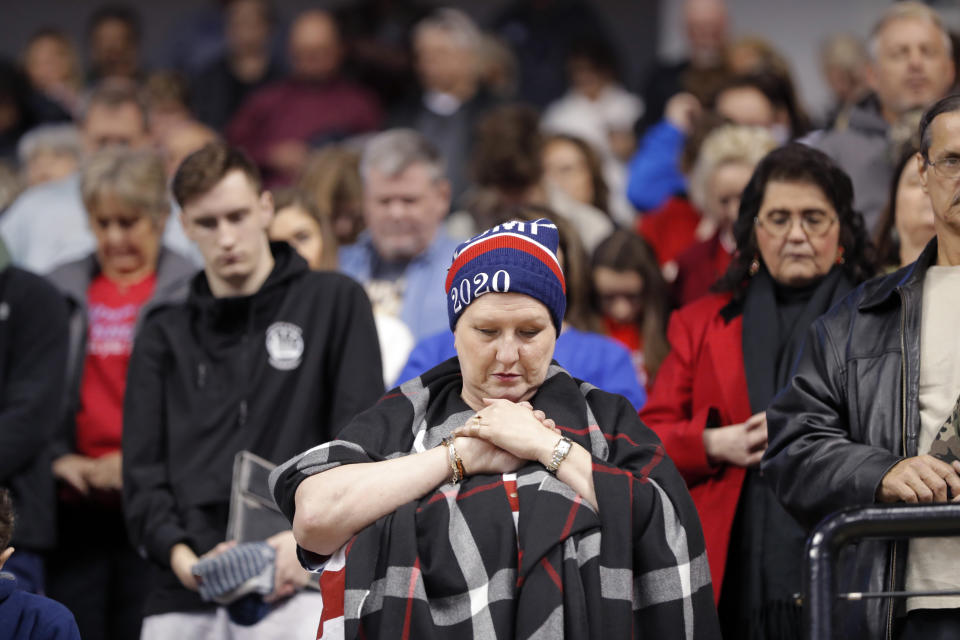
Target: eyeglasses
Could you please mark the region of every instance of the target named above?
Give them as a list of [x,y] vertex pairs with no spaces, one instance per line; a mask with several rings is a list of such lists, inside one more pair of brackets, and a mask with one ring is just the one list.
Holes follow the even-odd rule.
[[[755,223],[773,236],[780,237],[786,236],[794,226],[794,215],[786,211],[780,210],[773,210],[761,214],[754,219]],[[803,211],[799,215],[799,224],[808,237],[819,237],[825,235],[837,221],[836,217],[817,209]]]
[[928,158],[924,157],[925,163],[934,168],[934,172],[941,178],[947,180],[954,180],[960,177],[960,156],[949,155],[935,162],[929,160]]

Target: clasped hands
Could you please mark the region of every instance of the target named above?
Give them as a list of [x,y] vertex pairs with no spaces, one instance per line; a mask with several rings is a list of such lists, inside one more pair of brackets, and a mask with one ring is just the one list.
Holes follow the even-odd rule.
[[112,491],[120,491],[122,487],[122,454],[118,451],[96,458],[89,457],[74,453],[66,454],[57,458],[52,465],[52,470],[55,477],[73,487],[76,491],[85,496],[89,494],[91,490]]
[[767,422],[765,411],[751,416],[743,422],[718,428],[703,429],[704,448],[708,462],[713,465],[730,464],[741,467],[752,467],[759,464],[768,444]]
[[517,470],[529,461],[538,461],[546,465],[552,457],[553,450],[559,438],[559,432],[554,421],[546,416],[543,411],[535,410],[529,402],[516,403],[505,399],[490,399],[484,398],[485,407],[453,432],[455,447],[462,460],[466,475],[482,473],[509,473]]

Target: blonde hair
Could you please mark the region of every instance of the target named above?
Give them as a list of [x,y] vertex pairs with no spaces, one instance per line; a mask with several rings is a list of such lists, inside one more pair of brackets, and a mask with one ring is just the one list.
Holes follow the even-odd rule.
[[[339,244],[352,244],[364,226],[361,209],[363,196],[363,184],[359,167],[361,153],[343,146],[329,145],[310,154],[297,186],[308,195],[322,216],[331,221],[335,231],[337,238]],[[353,222],[349,229],[339,228],[337,222],[349,219]]]
[[868,58],[866,49],[862,41],[855,35],[848,33],[841,33],[830,36],[822,43],[820,51],[821,60],[824,65],[839,68],[849,73],[860,73]]
[[96,153],[85,162],[81,175],[80,187],[83,202],[88,212],[93,212],[105,194],[115,197],[138,212],[149,216],[156,225],[161,228],[170,212],[170,201],[167,188],[167,180],[163,162],[159,155],[153,152],[124,149],[109,149]]
[[275,214],[279,214],[282,210],[289,208],[298,208],[302,210],[312,219],[316,222],[320,231],[321,243],[321,254],[318,268],[326,270],[336,270],[338,265],[338,245],[328,210],[322,210],[308,193],[298,187],[282,187],[273,191],[274,205]]
[[778,145],[770,132],[763,128],[737,125],[725,125],[716,129],[706,136],[701,146],[689,178],[689,192],[691,200],[697,208],[703,211],[707,205],[709,182],[713,174],[723,165],[736,163],[746,165],[753,169],[766,154]]
[[[791,79],[790,65],[783,53],[779,50],[767,39],[759,36],[751,35],[746,35],[737,39],[730,44],[727,51],[728,61],[734,74],[743,75],[758,73],[770,73]],[[751,64],[744,68],[735,68],[733,63],[737,51],[749,53],[752,57]]]

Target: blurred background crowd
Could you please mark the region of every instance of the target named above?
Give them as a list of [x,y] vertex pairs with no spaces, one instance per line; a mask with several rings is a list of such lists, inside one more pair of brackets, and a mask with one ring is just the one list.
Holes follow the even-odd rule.
[[[5,261],[50,278],[63,291],[72,284],[60,267],[107,246],[112,220],[131,229],[144,211],[161,216],[151,241],[183,254],[179,278],[204,265],[169,208],[168,183],[183,159],[211,141],[225,141],[253,159],[275,199],[271,238],[290,242],[314,269],[338,269],[364,284],[377,320],[385,383],[401,382],[449,356],[452,346],[440,293],[452,250],[459,241],[510,217],[555,219],[569,288],[563,362],[574,374],[626,395],[640,410],[672,348],[666,335],[671,311],[704,297],[731,265],[752,269],[736,231],[741,197],[758,164],[771,151],[796,140],[821,150],[852,179],[857,255],[855,280],[914,261],[933,234],[933,211],[918,182],[914,136],[922,109],[955,89],[956,11],[939,3],[650,1],[522,0],[445,3],[381,0],[315,3],[274,0],[223,0],[216,2],[20,4],[0,30],[0,233]],[[119,448],[119,441],[97,450],[74,440],[55,453],[54,475],[65,485],[82,483],[69,455],[97,457]],[[123,178],[117,148],[149,152],[153,159]],[[585,335],[603,336],[602,348],[589,342]],[[837,264],[844,265],[844,235]]]
[[[767,146],[801,138],[828,152],[854,178],[857,204],[891,264],[904,234],[892,216],[880,219],[889,198],[888,182],[922,107],[953,87],[951,51],[917,71],[879,65],[865,32],[887,3],[811,6],[813,18],[786,29],[786,16],[738,2],[630,3],[542,0],[443,7],[428,3],[379,1],[334,3],[328,8],[250,0],[194,6],[77,5],[47,13],[41,4],[20,9],[4,29],[13,30],[5,43],[23,43],[0,61],[0,208],[0,232],[15,263],[42,273],[89,250],[84,217],[62,214],[66,200],[77,210],[81,202],[42,184],[74,179],[92,152],[116,144],[156,150],[171,175],[186,154],[220,138],[250,154],[270,187],[297,186],[306,198],[304,205],[339,247],[353,244],[366,225],[358,163],[365,141],[377,131],[400,126],[417,130],[438,149],[450,187],[443,226],[454,239],[485,226],[500,203],[546,205],[571,222],[589,257],[614,228],[637,232],[645,240],[665,282],[665,299],[646,306],[661,313],[706,291],[734,248],[727,223],[736,213],[737,195]],[[601,310],[602,295],[593,299],[594,312],[655,370],[662,338],[622,328],[635,320],[616,296]],[[726,122],[766,130],[770,143],[732,133],[703,145],[710,132]],[[609,250],[595,255],[594,284],[609,288],[609,271],[624,273]],[[35,210],[57,208],[49,217],[65,225],[56,234],[37,234]],[[172,247],[191,252],[175,221],[164,232]],[[796,28],[820,50],[797,53]],[[649,264],[632,265],[651,291]],[[335,247],[328,240],[323,265],[335,265]],[[289,233],[294,223],[278,220],[278,233]],[[677,52],[673,58],[657,57],[657,49]],[[851,31],[823,32],[846,22]],[[692,257],[685,251],[707,241]]]

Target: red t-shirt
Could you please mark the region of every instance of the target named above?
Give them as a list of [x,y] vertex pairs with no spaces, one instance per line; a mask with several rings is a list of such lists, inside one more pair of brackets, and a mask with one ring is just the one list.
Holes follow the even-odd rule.
[[644,336],[637,323],[619,323],[608,317],[604,316],[603,320],[605,325],[607,335],[623,345],[630,351],[632,360],[639,382],[644,388],[649,389],[649,376],[644,365]]
[[88,289],[88,325],[87,346],[80,392],[80,406],[76,418],[76,450],[82,455],[96,458],[120,450],[121,444],[123,400],[127,370],[132,349],[135,324],[141,307],[152,297],[156,280],[154,273],[139,282],[124,288],[100,275],[95,278]]

